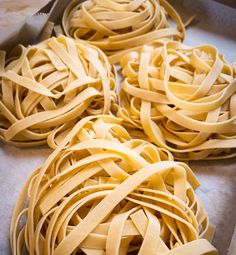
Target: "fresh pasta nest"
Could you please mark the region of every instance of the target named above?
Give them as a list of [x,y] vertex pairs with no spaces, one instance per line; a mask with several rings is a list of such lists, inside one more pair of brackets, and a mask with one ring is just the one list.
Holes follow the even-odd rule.
[[88,115],[95,115],[109,112],[116,98],[115,89],[115,79],[112,68],[103,52],[98,48],[77,42],[73,39],[62,36],[57,38],[51,38],[36,45],[26,47],[20,46],[14,50],[4,64],[4,54],[1,53],[2,66],[4,67],[0,74],[0,138],[11,143],[22,146],[29,146],[41,144],[46,142],[49,135],[53,132],[61,132],[71,127],[77,122],[79,118]]
[[[11,226],[11,241],[12,255],[21,254],[25,248],[29,254],[51,254],[55,255],[74,254],[105,254],[109,255],[126,254],[154,255],[159,254],[167,255],[188,254],[194,255],[217,254],[215,249],[208,240],[212,239],[213,227],[209,225],[207,215],[194,191],[199,185],[198,181],[192,171],[186,164],[174,162],[172,156],[169,152],[143,140],[131,139],[128,132],[120,125],[121,120],[111,116],[105,115],[96,117],[86,117],[78,122],[40,168],[35,171],[25,185],[21,193],[13,214]],[[22,226],[22,220],[25,216],[26,220]]]
[[130,128],[135,128],[143,130],[149,139],[159,146],[173,152],[176,159],[187,160],[225,158],[235,156],[236,140],[236,68],[227,62],[218,52],[216,48],[210,45],[206,45],[195,47],[188,47],[178,42],[167,42],[163,47],[155,48],[145,46],[140,54],[136,52],[132,52],[123,57],[121,61],[122,70],[125,77],[120,94],[120,108],[117,114],[124,120],[123,124]]
[[[183,40],[185,35],[185,29],[180,17],[173,7],[165,0],[129,0],[125,1],[115,0],[105,0],[101,1],[97,0],[90,0],[83,2],[75,0],[69,4],[65,10],[62,21],[63,28],[66,35],[76,39],[84,40],[88,40],[91,44],[95,45],[104,51],[109,57],[111,63],[119,62],[120,58],[125,52],[143,45],[152,43],[161,44],[168,39]],[[174,21],[176,27],[170,27],[170,18]]]

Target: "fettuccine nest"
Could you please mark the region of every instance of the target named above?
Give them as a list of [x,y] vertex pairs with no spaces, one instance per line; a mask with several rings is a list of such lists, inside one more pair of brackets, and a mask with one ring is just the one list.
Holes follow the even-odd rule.
[[236,139],[236,74],[235,67],[226,61],[216,48],[210,45],[206,45],[195,47],[188,47],[178,42],[167,42],[164,47],[155,48],[146,46],[141,53],[132,52],[123,57],[121,64],[125,78],[122,84],[122,89],[120,93],[120,108],[117,115],[124,120],[123,124],[131,129],[135,128],[143,130],[148,138],[159,146],[168,150],[174,153],[175,158],[183,160],[209,159],[235,157]]
[[[58,38],[51,38],[36,45],[30,46],[26,48],[21,46],[14,50],[6,61],[5,67],[1,72],[0,89],[0,138],[11,143],[22,146],[28,146],[41,144],[46,142],[48,136],[53,132],[62,132],[71,127],[82,117],[89,115],[105,114],[109,113],[113,104],[116,99],[115,88],[115,79],[112,68],[103,52],[96,47],[76,42],[75,40],[62,36]],[[3,64],[4,57],[1,53],[1,59]]]
[[[190,254],[192,255],[217,254],[216,250],[206,239],[211,240],[214,231],[211,225],[199,199],[194,192],[200,184],[187,164],[174,162],[173,157],[169,152],[143,140],[137,139],[131,139],[128,132],[120,125],[121,120],[110,116],[103,115],[96,117],[86,117],[77,124],[40,168],[35,171],[24,186],[14,211],[11,226],[11,242],[12,254],[20,255],[25,248],[30,255],[36,254],[61,255],[69,254],[106,255],[126,254],[153,255],[159,254],[168,255]],[[21,220],[23,216],[27,217],[23,224]]]
[[[67,7],[64,13],[62,21],[63,28],[66,35],[76,39],[85,40],[103,50],[109,56],[109,60],[114,63],[119,61],[124,52],[129,51],[133,48],[137,48],[145,44],[156,43],[157,45],[163,44],[167,39],[183,40],[185,36],[185,29],[180,17],[173,7],[166,0],[129,0],[125,1],[113,0],[105,0],[101,1],[97,0],[90,0],[82,2],[74,0]],[[175,27],[170,27],[170,20],[174,21]]]

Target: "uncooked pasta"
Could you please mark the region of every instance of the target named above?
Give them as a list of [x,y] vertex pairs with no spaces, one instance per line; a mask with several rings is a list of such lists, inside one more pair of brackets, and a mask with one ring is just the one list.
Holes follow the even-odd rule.
[[115,88],[115,77],[112,68],[103,52],[94,46],[89,46],[85,44],[77,42],[73,39],[62,36],[57,38],[51,38],[36,45],[30,46],[26,48],[22,45],[17,47],[4,62],[5,56],[1,52],[0,59],[1,64],[0,81],[0,138],[5,141],[21,146],[35,146],[46,142],[49,135],[56,130],[62,132],[71,127],[82,117],[87,115],[108,114],[116,99]]
[[26,183],[20,195],[13,214],[10,235],[12,254],[19,255],[25,250],[31,255],[35,254],[54,255],[76,254],[99,255],[133,254],[146,255],[176,255],[183,254],[190,255],[217,254],[216,249],[210,244],[215,228],[209,224],[207,214],[194,190],[200,185],[197,179],[191,170],[186,164],[173,161],[171,153],[148,142],[140,139],[131,139],[129,132],[120,125],[121,120],[111,116],[104,115],[95,117],[86,117],[77,123],[74,127],[58,145],[56,150],[51,154],[42,166],[33,173]]
[[234,66],[226,61],[216,48],[210,45],[205,45],[194,47],[189,47],[178,42],[168,42],[162,47],[157,48],[145,46],[141,53],[133,52],[129,53],[122,58],[121,62],[124,78],[120,95],[120,107],[118,111],[118,116],[124,120],[123,124],[131,129],[136,128],[144,131],[147,137],[153,142],[159,146],[173,152],[176,159],[189,160],[224,158],[235,156],[236,138],[236,71]]
[[[95,0],[90,0],[82,2],[77,0],[73,0],[66,8],[63,16],[62,23],[65,34],[75,39],[84,40],[102,49],[108,56],[112,64],[118,62],[125,52],[132,50],[132,48],[138,48],[145,44],[155,43],[157,45],[162,45],[167,39],[183,40],[185,36],[185,30],[184,25],[179,15],[173,7],[165,0],[129,0],[125,1],[115,0],[105,0],[101,1]],[[173,20],[174,26],[169,25]]]

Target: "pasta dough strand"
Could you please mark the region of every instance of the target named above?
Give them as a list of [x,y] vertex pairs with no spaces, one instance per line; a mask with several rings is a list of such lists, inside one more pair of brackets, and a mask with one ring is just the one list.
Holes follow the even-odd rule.
[[[135,48],[139,48],[145,44],[153,44],[162,45],[167,39],[184,40],[185,34],[185,27],[179,15],[173,7],[165,0],[136,0],[138,1],[129,0],[124,2],[117,0],[107,0],[103,1],[91,0],[80,3],[78,0],[73,0],[66,8],[62,19],[62,23],[65,34],[75,39],[86,40],[90,43],[102,49],[109,57],[110,63],[115,63],[119,62],[121,56]],[[173,20],[176,26],[175,28],[170,26],[169,17]]]
[[63,132],[72,126],[82,117],[87,115],[108,114],[114,106],[116,99],[115,88],[116,90],[115,77],[112,68],[103,52],[94,46],[90,46],[77,42],[73,39],[62,36],[57,38],[53,37],[36,45],[25,48],[22,45],[13,51],[4,64],[5,59],[4,54],[0,54],[0,59],[2,68],[0,84],[1,88],[0,95],[0,139],[19,146],[34,146],[45,143],[49,135],[56,130]]
[[[213,229],[209,223],[207,215],[195,193],[195,189],[199,186],[199,182],[191,170],[186,164],[173,161],[173,157],[171,153],[148,142],[140,139],[132,139],[127,130],[120,125],[122,120],[108,115],[85,117],[77,123],[62,141],[60,133],[51,134],[48,139],[57,147],[41,167],[35,171],[26,183],[21,193],[12,216],[10,237],[12,254],[19,255],[25,249],[31,254],[51,254],[55,255],[70,254],[126,254],[191,254],[201,255],[206,254],[217,254],[216,250],[210,243]],[[20,224],[23,214],[26,218],[24,225]],[[28,204],[24,203],[29,200]]]
[[178,42],[168,42],[162,47],[157,48],[149,46],[145,46],[141,53],[136,52],[132,52],[124,56],[121,60],[121,64],[124,77],[120,94],[120,107],[118,110],[117,115],[123,119],[123,123],[126,127],[142,129],[150,140],[159,146],[173,152],[176,159],[185,160],[190,160],[224,158],[232,157],[235,155],[236,141],[235,107],[236,75],[234,67],[223,58],[213,46],[207,45],[195,47],[189,47]]

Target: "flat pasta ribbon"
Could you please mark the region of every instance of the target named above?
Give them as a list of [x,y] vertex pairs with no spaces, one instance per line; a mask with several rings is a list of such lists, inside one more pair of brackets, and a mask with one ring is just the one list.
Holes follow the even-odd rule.
[[[23,188],[15,208],[12,218],[10,236],[12,254],[21,255],[25,249],[29,254],[60,255],[70,254],[105,255],[128,254],[159,255],[190,255],[217,254],[216,249],[208,242],[212,239],[214,228],[208,223],[208,216],[194,190],[199,186],[199,182],[189,167],[183,163],[174,162],[172,154],[164,149],[160,149],[147,141],[131,138],[127,130],[120,125],[122,120],[108,115],[86,117],[79,121],[74,127],[58,145],[42,166],[33,173]],[[26,218],[23,225],[22,218]]]
[[[105,0],[101,1],[95,0],[90,0],[82,2],[77,0],[73,0],[66,8],[62,19],[62,23],[65,34],[75,39],[86,40],[91,44],[95,45],[104,51],[109,57],[110,62],[113,63],[119,62],[120,58],[125,52],[130,51],[134,48],[138,48],[143,45],[153,43],[160,46],[168,39],[180,40],[184,40],[185,34],[185,27],[179,15],[173,7],[165,0],[129,0],[125,1],[115,0]],[[170,17],[175,24],[177,27],[170,27]]]
[[57,130],[61,132],[73,126],[78,120],[78,119],[87,115],[108,114],[112,106],[116,100],[115,87],[115,76],[105,54],[98,48],[77,42],[73,39],[62,36],[57,38],[51,38],[36,45],[26,47],[20,46],[13,51],[4,64],[5,57],[3,53],[0,54],[0,61],[1,65],[0,76],[0,138],[5,141],[21,146],[34,146],[45,143],[48,137],[53,131]]
[[172,152],[176,159],[185,160],[211,159],[226,158],[232,157],[236,155],[234,148],[236,148],[236,70],[234,66],[226,61],[216,48],[210,45],[204,45],[196,47],[189,47],[178,42],[168,42],[162,47],[156,48],[145,46],[142,53],[132,52],[124,56],[121,60],[121,64],[124,77],[120,94],[120,106],[117,115],[123,119],[123,124],[131,129],[135,128],[143,130],[148,138],[160,147],[164,148]]

